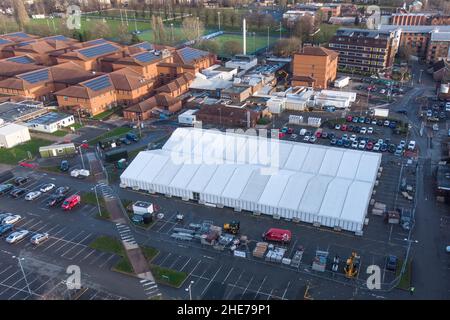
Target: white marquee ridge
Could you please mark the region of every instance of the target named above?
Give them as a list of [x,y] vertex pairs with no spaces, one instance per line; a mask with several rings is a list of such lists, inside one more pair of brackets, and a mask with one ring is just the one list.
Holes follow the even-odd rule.
[[194,200],[200,203],[255,212],[308,222],[330,227],[335,227],[354,232],[361,232],[381,160],[381,154],[362,151],[262,138],[240,134],[192,128],[177,128],[161,150],[141,151],[121,176],[121,185],[154,193],[180,197],[185,200]]

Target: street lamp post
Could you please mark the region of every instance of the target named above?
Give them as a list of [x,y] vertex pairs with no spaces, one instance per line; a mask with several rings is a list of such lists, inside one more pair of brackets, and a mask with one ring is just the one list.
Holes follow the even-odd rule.
[[174,42],[174,34],[173,23],[169,24],[171,25],[171,34],[172,42]]
[[220,21],[221,23],[220,18],[221,12],[217,12],[218,14],[218,28],[220,32],[221,28],[221,24]]
[[422,74],[424,70],[422,68],[420,71],[418,83],[421,84]]
[[18,256],[14,256],[11,258],[17,259],[25,280],[29,294],[32,295],[32,293],[29,286],[28,280],[27,280],[25,272],[21,263],[21,261],[25,260],[24,258],[16,257]]
[[197,17],[197,41],[200,37],[200,33],[199,22],[199,17]]
[[189,286],[185,289],[188,293],[189,291],[189,297],[191,301],[192,299],[192,292],[191,288],[193,283],[194,283],[194,281],[190,281],[190,282]]
[[81,148],[81,144],[78,148],[80,153],[81,160],[83,169],[85,169],[84,159],[83,156]]

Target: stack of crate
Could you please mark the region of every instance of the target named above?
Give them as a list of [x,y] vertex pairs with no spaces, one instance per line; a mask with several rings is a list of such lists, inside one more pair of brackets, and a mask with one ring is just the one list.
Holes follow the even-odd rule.
[[259,258],[263,258],[264,255],[267,250],[268,244],[267,242],[258,242],[256,245],[255,249],[253,251],[253,256]]

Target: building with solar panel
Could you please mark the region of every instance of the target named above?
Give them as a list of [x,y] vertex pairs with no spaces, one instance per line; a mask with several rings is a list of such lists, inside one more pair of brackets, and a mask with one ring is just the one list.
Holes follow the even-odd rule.
[[123,58],[117,60],[112,63],[114,71],[123,68],[130,68],[138,72],[146,78],[149,79],[155,79],[158,75],[157,63],[166,62],[170,63],[172,60],[172,54],[167,50],[162,51],[142,51]]

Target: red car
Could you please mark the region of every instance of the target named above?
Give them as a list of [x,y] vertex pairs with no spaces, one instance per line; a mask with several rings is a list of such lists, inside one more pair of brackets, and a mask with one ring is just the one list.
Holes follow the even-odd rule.
[[349,115],[346,117],[346,121],[348,122],[352,122],[353,118],[351,115]]
[[369,141],[366,146],[367,151],[368,150],[372,150],[374,146],[373,142]]
[[32,163],[23,162],[19,162],[19,166],[30,168],[34,169],[35,167],[36,169],[37,165]]
[[317,138],[321,138],[322,134],[322,132],[323,131],[320,130],[316,131],[315,135]]
[[279,139],[283,138],[283,136],[284,138],[286,134],[282,132],[280,132],[279,135]]
[[265,241],[272,241],[277,242],[288,243],[291,241],[292,237],[291,231],[289,230],[274,228],[270,228],[269,230],[265,232],[262,236]]
[[293,128],[288,128],[287,134],[288,133],[289,134],[293,134],[294,131]]
[[341,127],[341,131],[347,131],[348,127],[346,124],[343,124]]
[[70,210],[72,209],[81,202],[81,198],[80,195],[73,195],[69,197],[68,197],[63,203],[61,207],[65,210]]

